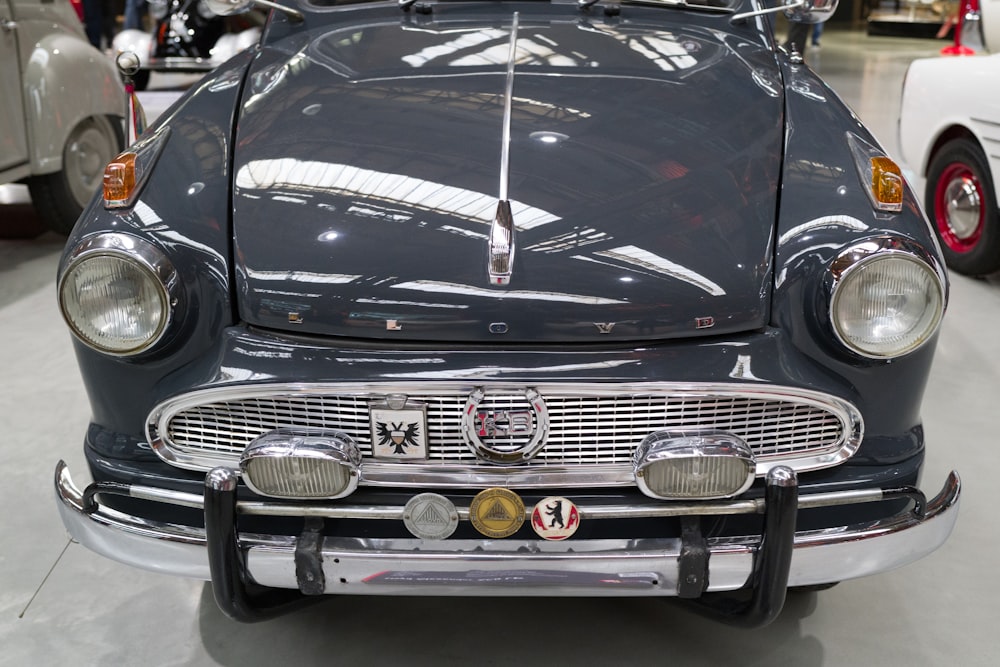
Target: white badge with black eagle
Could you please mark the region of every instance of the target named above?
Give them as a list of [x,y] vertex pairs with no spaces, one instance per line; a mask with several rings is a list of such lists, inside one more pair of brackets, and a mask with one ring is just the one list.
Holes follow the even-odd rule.
[[371,406],[370,411],[373,453],[375,457],[385,459],[427,459],[427,443],[426,410],[425,406],[411,404],[399,409]]

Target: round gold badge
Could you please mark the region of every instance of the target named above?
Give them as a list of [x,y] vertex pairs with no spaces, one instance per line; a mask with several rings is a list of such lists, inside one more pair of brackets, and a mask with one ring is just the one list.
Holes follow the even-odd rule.
[[525,505],[518,495],[507,489],[495,487],[484,490],[476,495],[470,505],[469,513],[471,522],[480,533],[493,538],[505,538],[517,532],[525,520]]

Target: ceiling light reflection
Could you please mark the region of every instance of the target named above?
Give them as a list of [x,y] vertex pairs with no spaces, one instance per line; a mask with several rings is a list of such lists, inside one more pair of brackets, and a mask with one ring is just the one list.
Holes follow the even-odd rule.
[[[688,268],[643,249],[633,246],[623,246],[618,248],[595,252],[595,256],[604,258],[675,278],[705,291],[714,296],[722,296],[727,293],[723,288],[706,277]],[[590,257],[577,255],[573,258],[585,261],[595,261]]]
[[333,274],[291,270],[267,271],[245,268],[248,277],[258,280],[269,281],[291,281],[309,283],[332,284],[348,284],[360,279],[361,275]]
[[[405,377],[417,379],[444,379],[453,380],[457,378],[475,378],[484,377],[491,378],[506,374],[522,375],[526,373],[532,375],[552,373],[578,373],[582,371],[606,370],[628,365],[641,365],[641,361],[630,359],[621,359],[587,363],[569,364],[535,367],[486,366],[463,369],[448,369],[440,371],[429,371],[404,374]],[[397,374],[386,373],[384,377],[393,377]]]
[[[246,191],[278,189],[287,190],[314,191],[358,197],[366,197],[394,204],[401,204],[417,209],[450,215],[485,224],[492,223],[497,201],[495,196],[399,174],[376,171],[343,164],[300,160],[292,158],[278,158],[251,161],[240,167],[236,177],[236,186],[241,197]],[[527,230],[561,219],[546,211],[511,199],[510,204],[518,229]]]
[[607,305],[628,303],[627,301],[600,297],[552,292],[521,290],[513,290],[505,291],[482,288],[467,285],[437,281],[409,281],[391,285],[395,288],[435,293],[443,293],[455,295],[464,295],[497,299],[547,301],[593,305]]

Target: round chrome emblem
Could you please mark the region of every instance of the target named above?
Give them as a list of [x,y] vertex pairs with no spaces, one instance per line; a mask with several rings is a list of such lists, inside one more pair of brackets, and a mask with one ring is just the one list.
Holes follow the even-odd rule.
[[574,534],[579,526],[580,522],[579,510],[574,503],[564,497],[547,497],[537,503],[532,511],[531,522],[532,527],[538,535],[547,540],[563,540]]
[[476,495],[470,505],[469,511],[471,523],[481,533],[492,538],[505,538],[517,532],[523,524],[525,517],[525,505],[518,495],[507,489],[495,487],[484,490]]
[[424,493],[413,497],[405,505],[403,518],[406,528],[415,536],[422,539],[444,539],[452,535],[457,527],[459,519],[457,511],[453,503],[443,496],[433,493]]
[[523,396],[512,394],[487,395],[483,388],[478,388],[468,397],[463,416],[463,433],[468,444],[481,459],[496,463],[518,463],[528,460],[538,452],[544,444],[549,425],[547,409],[541,395],[531,387],[525,390]]

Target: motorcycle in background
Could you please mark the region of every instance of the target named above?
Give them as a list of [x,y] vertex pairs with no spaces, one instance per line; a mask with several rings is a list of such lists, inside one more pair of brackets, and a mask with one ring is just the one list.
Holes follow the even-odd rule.
[[209,10],[204,0],[148,0],[148,11],[154,24],[152,33],[133,29],[123,30],[115,36],[112,45],[116,54],[130,50],[139,56],[140,68],[133,78],[136,90],[144,90],[148,85],[151,72],[201,73],[210,71],[237,53],[258,42],[265,16],[252,12],[237,16],[218,16]]

